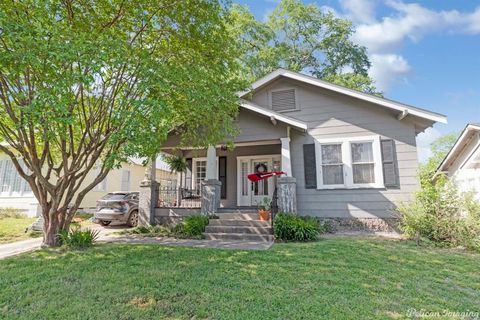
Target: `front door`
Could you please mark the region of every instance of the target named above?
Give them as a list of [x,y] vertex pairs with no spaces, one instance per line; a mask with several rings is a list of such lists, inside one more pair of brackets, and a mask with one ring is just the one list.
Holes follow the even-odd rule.
[[240,206],[256,206],[262,202],[265,197],[270,198],[272,197],[274,189],[274,178],[267,179],[252,183],[252,182],[248,180],[247,175],[251,173],[275,171],[280,170],[280,156],[268,156],[262,157],[256,156],[254,157],[238,157],[238,181],[237,194],[238,192],[237,203]]

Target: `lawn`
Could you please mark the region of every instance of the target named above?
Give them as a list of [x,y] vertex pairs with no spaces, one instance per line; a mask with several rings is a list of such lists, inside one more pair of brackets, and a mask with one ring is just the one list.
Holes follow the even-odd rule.
[[28,239],[34,237],[38,237],[43,235],[39,232],[25,232],[25,229],[34,222],[37,218],[28,218],[24,217],[18,218],[9,217],[7,218],[0,218],[0,244],[5,243]]
[[308,244],[276,244],[270,251],[242,251],[147,245],[100,245],[81,252],[40,251],[0,261],[0,319],[255,319],[362,319],[366,318],[387,319],[407,318],[410,309],[432,312],[480,312],[480,255],[427,248],[417,248],[410,242],[364,239],[334,238]]

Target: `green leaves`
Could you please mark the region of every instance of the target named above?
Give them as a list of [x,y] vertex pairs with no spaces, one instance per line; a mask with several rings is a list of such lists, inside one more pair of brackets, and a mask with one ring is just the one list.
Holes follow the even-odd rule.
[[368,75],[370,64],[365,47],[356,44],[350,39],[354,31],[350,21],[333,16],[333,14],[323,12],[316,4],[305,4],[297,0],[282,0],[267,18],[265,22],[258,21],[245,6],[233,5],[230,14],[230,32],[240,39],[241,60],[248,80],[253,81],[278,68],[284,68],[294,71],[302,71],[311,73],[315,76],[353,89],[375,94],[373,82]]

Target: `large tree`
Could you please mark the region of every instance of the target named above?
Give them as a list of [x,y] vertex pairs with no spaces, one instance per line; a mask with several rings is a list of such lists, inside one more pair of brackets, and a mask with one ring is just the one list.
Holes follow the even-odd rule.
[[357,90],[369,93],[377,93],[372,81],[368,74],[370,64],[365,47],[355,44],[351,38],[354,30],[350,21],[336,17],[332,13],[322,11],[316,4],[304,4],[298,0],[281,0],[277,7],[262,21],[257,20],[246,6],[233,5],[231,9],[231,31],[242,40],[242,52],[240,58],[245,68],[248,80],[255,80],[280,67],[295,71],[301,71],[309,73],[319,78]]
[[[242,87],[238,78],[235,40],[225,26],[225,5],[214,0],[139,0],[135,1],[111,0],[27,0],[23,1],[2,1],[0,5],[0,149],[10,157],[19,173],[28,183],[39,202],[45,222],[44,231],[44,245],[57,245],[57,232],[67,229],[75,212],[87,192],[104,179],[108,172],[131,155],[153,157],[159,150],[162,141],[172,128],[178,128],[185,140],[197,146],[213,143],[232,132],[231,122],[237,111],[237,98],[234,93]],[[95,168],[97,173],[93,181],[85,181],[86,175]]]

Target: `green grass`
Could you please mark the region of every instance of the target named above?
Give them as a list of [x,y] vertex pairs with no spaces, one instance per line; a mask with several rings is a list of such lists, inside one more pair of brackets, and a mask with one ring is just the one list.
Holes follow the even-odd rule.
[[0,319],[255,319],[363,319],[367,318],[388,319],[406,318],[408,310],[413,308],[430,312],[448,310],[452,312],[480,312],[480,255],[414,246],[411,242],[390,241],[369,239],[331,238],[314,243],[298,244],[276,244],[270,251],[242,251],[147,245],[100,245],[85,251],[40,251],[0,261]]
[[0,218],[0,244],[5,243],[28,239],[34,237],[38,237],[42,236],[42,232],[29,232],[25,233],[25,229],[37,219],[35,218],[9,218]]

